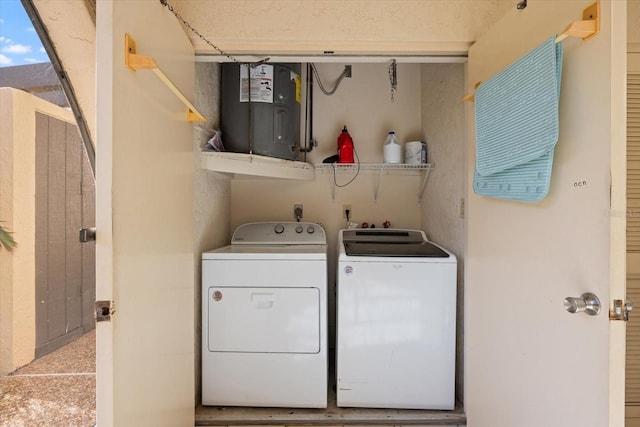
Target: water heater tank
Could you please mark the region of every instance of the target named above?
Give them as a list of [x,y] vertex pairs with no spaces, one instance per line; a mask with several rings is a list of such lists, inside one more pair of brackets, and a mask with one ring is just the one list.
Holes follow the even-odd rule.
[[222,63],[221,68],[221,121],[222,139],[225,149],[232,152],[256,154],[292,160],[297,160],[299,152],[292,149],[299,146],[300,134],[300,109],[301,97],[300,64],[270,63],[254,66],[236,63]]

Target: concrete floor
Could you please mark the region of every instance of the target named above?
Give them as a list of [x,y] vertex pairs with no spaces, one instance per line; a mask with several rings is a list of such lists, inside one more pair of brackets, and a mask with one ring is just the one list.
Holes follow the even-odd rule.
[[0,426],[5,427],[50,426],[87,427],[95,425],[95,401],[96,397],[95,364],[95,329],[67,345],[19,369],[5,377],[0,377]]

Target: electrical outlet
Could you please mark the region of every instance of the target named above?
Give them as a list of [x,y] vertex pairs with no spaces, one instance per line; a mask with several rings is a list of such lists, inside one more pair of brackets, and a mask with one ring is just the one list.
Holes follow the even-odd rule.
[[301,204],[294,204],[294,219],[299,220],[303,218],[303,205]]
[[[343,214],[343,218],[347,219],[349,219],[353,218],[353,212],[350,204],[346,204],[344,205],[343,206],[343,211],[342,209]],[[349,211],[349,217],[347,218],[347,211]]]
[[351,78],[352,76],[352,66],[350,65],[345,65],[345,77],[347,78]]

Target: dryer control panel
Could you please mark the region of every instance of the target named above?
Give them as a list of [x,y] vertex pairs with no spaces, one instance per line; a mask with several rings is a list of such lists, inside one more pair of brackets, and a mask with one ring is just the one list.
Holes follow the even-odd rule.
[[326,244],[326,235],[322,226],[316,223],[304,222],[257,222],[244,224],[238,227],[234,233],[231,242],[232,245],[241,245],[245,244],[256,245],[293,245],[297,244],[312,245],[321,245]]

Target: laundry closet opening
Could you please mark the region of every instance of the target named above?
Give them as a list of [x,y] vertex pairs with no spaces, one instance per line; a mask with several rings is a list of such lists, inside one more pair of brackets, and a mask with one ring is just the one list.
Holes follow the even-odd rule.
[[[323,62],[324,58],[314,62],[317,77],[307,76],[307,62],[300,62],[301,77],[300,140],[302,148],[296,160],[311,165],[315,171],[311,179],[277,179],[267,176],[222,173],[202,168],[195,177],[210,184],[196,185],[196,206],[205,203],[212,188],[229,192],[229,233],[245,223],[269,221],[296,221],[294,206],[303,205],[301,221],[321,224],[326,233],[327,247],[329,375],[328,391],[329,407],[325,409],[224,407],[199,405],[196,411],[196,425],[262,424],[266,422],[284,425],[398,423],[466,424],[462,403],[463,326],[464,207],[466,167],[466,123],[464,102],[466,57],[421,59],[411,62],[397,58],[345,58],[344,62]],[[339,408],[335,404],[336,280],[339,230],[348,227],[345,208],[349,208],[349,222],[360,227],[367,225],[382,228],[387,221],[390,227],[423,230],[429,239],[450,250],[457,257],[456,382],[457,407],[452,411]],[[195,143],[200,150],[210,140],[215,130],[221,130],[223,145],[225,141],[225,129],[221,127],[221,64],[196,57],[196,105],[209,120],[196,126]],[[369,165],[383,164],[383,145],[389,131],[394,131],[401,145],[413,141],[426,141],[428,163],[432,165],[426,183],[423,187],[424,170],[380,170]],[[345,125],[353,141],[354,153],[353,171],[338,173],[323,164],[337,154],[338,138]],[[201,402],[202,360],[196,362],[197,403]],[[312,80],[312,98],[308,109],[305,103],[309,95],[304,82]],[[203,295],[200,289],[195,312],[200,313]],[[318,79],[328,92],[335,88],[333,94],[327,95],[319,88]],[[201,337],[199,332],[195,342],[200,346]],[[201,331],[198,314],[196,331]],[[342,76],[348,66],[350,76]],[[292,59],[278,62],[297,63]],[[216,248],[203,246],[202,251]]]

